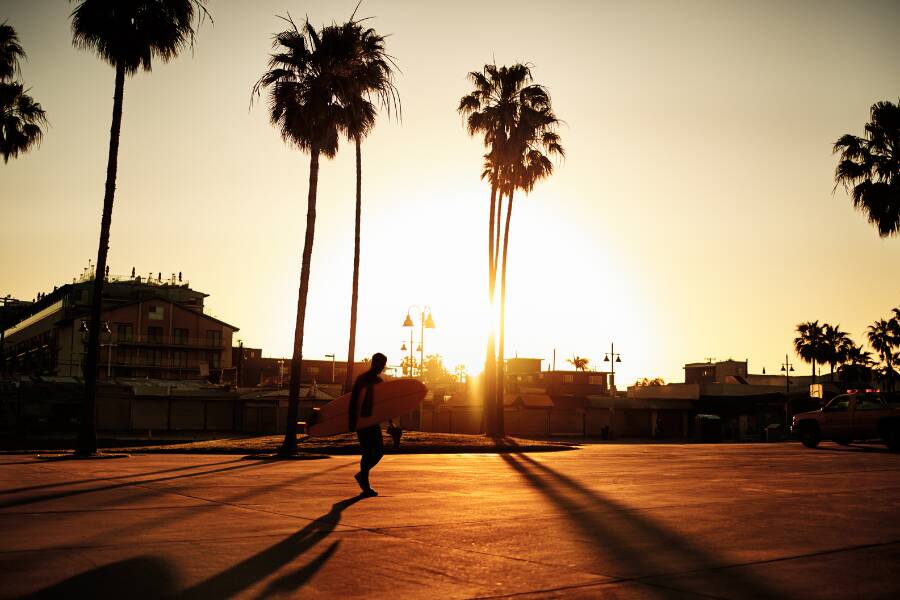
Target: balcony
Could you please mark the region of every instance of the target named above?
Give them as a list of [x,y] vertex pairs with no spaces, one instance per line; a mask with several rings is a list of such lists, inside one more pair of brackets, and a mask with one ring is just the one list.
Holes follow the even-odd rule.
[[101,336],[101,344],[111,343],[121,346],[144,346],[223,350],[225,346],[222,340],[203,337],[186,337],[164,335],[158,336],[154,335],[138,334],[123,336],[113,333],[108,341],[106,336]]

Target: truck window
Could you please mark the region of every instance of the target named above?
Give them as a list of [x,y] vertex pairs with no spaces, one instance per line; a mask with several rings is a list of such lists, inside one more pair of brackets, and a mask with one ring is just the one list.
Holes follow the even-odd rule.
[[849,400],[848,396],[845,395],[836,397],[826,405],[825,410],[827,412],[845,412],[848,410]]
[[885,406],[881,399],[877,396],[870,396],[868,397],[858,397],[856,405],[856,410],[864,411],[865,410],[877,410],[884,409]]

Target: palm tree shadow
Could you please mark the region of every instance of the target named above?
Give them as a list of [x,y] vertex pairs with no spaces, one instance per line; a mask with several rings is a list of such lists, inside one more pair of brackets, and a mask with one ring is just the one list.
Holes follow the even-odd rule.
[[[183,479],[256,467],[267,466],[263,463],[244,463],[236,465],[182,474],[132,481],[128,481],[84,489],[69,490],[19,498],[0,502],[0,509],[17,507],[36,503],[98,492],[145,485],[149,484]],[[225,464],[239,461],[225,461]]]
[[667,589],[665,585],[649,580],[667,576],[696,573],[723,592],[738,589],[752,597],[778,597],[780,593],[766,584],[724,564],[708,551],[703,550],[672,531],[627,506],[604,496],[578,482],[523,454],[502,454],[501,458],[549,500],[571,521],[575,531],[585,533],[598,557],[620,567],[624,572],[614,576],[627,580],[637,580],[652,585],[664,593],[683,594],[681,590]]
[[[218,574],[183,591],[174,597],[178,598],[219,598],[232,597],[300,557],[336,529],[343,511],[362,499],[362,496],[356,496],[334,503],[329,512],[312,521],[300,530],[274,545],[267,548]],[[282,576],[270,583],[259,597],[267,597],[276,592],[282,593],[295,590],[306,583],[330,558],[339,546],[339,540],[334,542],[316,558],[304,566]]]
[[879,447],[866,446],[855,444],[849,444],[845,446],[838,445],[824,446],[819,446],[815,449],[824,451],[837,452],[864,453],[876,453],[893,454],[893,452],[887,448]]

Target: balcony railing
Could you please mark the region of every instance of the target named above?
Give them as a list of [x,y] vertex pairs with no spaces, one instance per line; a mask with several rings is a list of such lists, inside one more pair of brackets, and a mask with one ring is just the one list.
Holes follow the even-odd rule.
[[107,336],[101,336],[101,344],[110,343],[121,345],[136,345],[169,346],[192,348],[201,348],[224,349],[223,340],[203,337],[183,337],[171,335],[153,335],[143,334],[123,335],[113,332],[109,341],[106,340]]

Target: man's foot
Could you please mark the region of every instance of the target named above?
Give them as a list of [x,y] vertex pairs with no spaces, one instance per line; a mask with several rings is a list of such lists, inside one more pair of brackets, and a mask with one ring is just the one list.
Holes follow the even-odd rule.
[[362,491],[360,494],[361,497],[373,497],[378,496],[378,494],[374,489],[370,488],[367,489]]
[[354,478],[357,482],[360,488],[363,492],[370,489],[366,476],[362,472],[358,472],[358,473],[354,475]]

